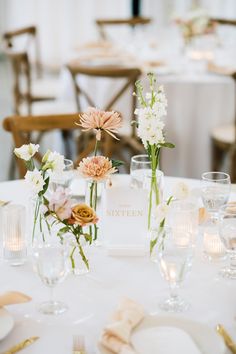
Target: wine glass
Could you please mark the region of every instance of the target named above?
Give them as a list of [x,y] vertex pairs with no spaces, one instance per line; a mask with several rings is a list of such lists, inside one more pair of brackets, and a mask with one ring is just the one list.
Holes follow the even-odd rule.
[[50,290],[50,297],[49,301],[44,302],[39,305],[38,309],[41,313],[49,315],[56,315],[64,313],[68,309],[67,305],[61,302],[54,300],[53,291],[56,285],[64,280],[67,274],[67,254],[66,250],[64,246],[60,244],[54,244],[46,243],[35,248],[34,253],[35,269],[39,276],[41,280]]
[[219,215],[219,233],[221,240],[225,247],[226,251],[229,256],[230,262],[229,266],[225,267],[226,268],[221,269],[220,274],[224,277],[234,279],[236,279],[236,203],[229,203],[224,206],[220,208]]
[[60,173],[54,173],[51,175],[50,182],[50,190],[51,192],[55,192],[58,187],[63,187],[64,189],[69,188],[71,182],[73,178],[73,170],[74,166],[73,161],[68,159],[64,159],[64,164],[65,166],[62,172]]
[[151,171],[151,163],[149,158],[148,155],[142,154],[144,155],[138,155],[132,156],[131,161],[130,169],[131,179],[131,187],[134,188],[143,188],[144,177]]
[[219,172],[206,172],[202,174],[202,183],[201,194],[203,203],[206,209],[211,216],[212,219],[218,219],[218,212],[220,207],[227,203],[230,193],[231,186],[230,177],[227,173]]
[[178,295],[178,289],[185,279],[187,274],[190,272],[192,264],[193,252],[193,247],[189,244],[184,246],[180,246],[179,243],[176,243],[172,233],[171,234],[170,229],[167,234],[163,246],[159,249],[158,260],[160,272],[163,278],[168,282],[170,291],[170,295],[165,301],[160,304],[160,308],[165,311],[172,312],[182,312],[188,308],[188,303]]

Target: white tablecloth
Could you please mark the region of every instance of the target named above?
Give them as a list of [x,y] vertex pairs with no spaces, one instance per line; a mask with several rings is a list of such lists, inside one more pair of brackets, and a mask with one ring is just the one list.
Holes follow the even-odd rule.
[[[15,317],[15,326],[13,330],[0,344],[0,353],[16,343],[35,334],[41,337],[38,341],[24,350],[24,353],[32,353],[36,354],[49,353],[66,354],[71,352],[72,334],[84,334],[90,349],[89,353],[96,353],[96,344],[102,328],[122,296],[128,296],[141,303],[147,312],[158,308],[158,302],[168,294],[168,287],[166,282],[162,279],[156,264],[152,263],[147,257],[116,257],[107,256],[105,250],[97,247],[93,249],[91,260],[91,272],[86,276],[70,276],[61,284],[56,287],[55,292],[56,299],[65,301],[70,309],[68,313],[57,317],[47,322],[40,322],[42,318],[35,310],[36,304],[48,298],[48,290],[41,282],[38,276],[33,273],[30,261],[20,267],[11,267],[1,260],[0,275],[1,283],[0,292],[11,290],[21,291],[31,296],[33,300],[31,304],[12,306],[8,308]],[[236,309],[235,295],[236,291],[236,281],[222,280],[218,275],[218,270],[223,263],[210,263],[203,257],[201,247],[201,236],[199,236],[198,243],[199,245],[192,271],[184,283],[181,293],[191,304],[190,310],[183,315],[187,317],[205,323],[214,328],[217,323],[223,323],[236,340],[236,325],[235,321]],[[15,181],[0,183],[0,199],[26,204],[28,200],[28,194],[24,181]],[[167,195],[171,192],[172,185],[176,183],[176,178],[165,178],[165,183]],[[199,187],[199,181],[186,179],[185,182],[192,188]],[[88,317],[86,321],[76,323],[77,315],[81,317]],[[23,317],[27,313],[29,317]],[[235,194],[231,198],[235,199]]]

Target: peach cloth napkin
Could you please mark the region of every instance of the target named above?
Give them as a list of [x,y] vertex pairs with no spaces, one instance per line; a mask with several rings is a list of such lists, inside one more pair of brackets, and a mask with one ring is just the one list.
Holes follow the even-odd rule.
[[9,291],[11,292],[7,292],[1,295],[0,296],[0,307],[1,307],[13,304],[24,303],[30,301],[31,301],[31,297],[28,296],[22,293],[14,291]]
[[143,307],[139,304],[128,298],[124,298],[121,302],[119,306],[117,311],[113,315],[110,324],[106,325],[103,331],[102,335],[100,339],[100,344],[113,353],[122,354],[136,354],[136,353],[130,344],[130,338],[132,330],[140,323],[144,316],[144,312]]

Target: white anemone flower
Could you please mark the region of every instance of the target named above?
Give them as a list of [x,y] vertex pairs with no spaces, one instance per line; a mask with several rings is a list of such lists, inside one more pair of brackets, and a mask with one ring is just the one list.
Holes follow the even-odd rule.
[[26,176],[25,174],[25,179],[26,181],[29,185],[33,192],[33,193],[38,194],[41,190],[42,192],[45,182],[41,173],[38,169],[35,168],[33,171],[27,171]]
[[31,144],[25,144],[18,148],[15,148],[14,151],[15,155],[19,158],[24,159],[22,160],[28,161],[32,158],[39,149],[39,145],[38,144],[34,144],[30,143]]

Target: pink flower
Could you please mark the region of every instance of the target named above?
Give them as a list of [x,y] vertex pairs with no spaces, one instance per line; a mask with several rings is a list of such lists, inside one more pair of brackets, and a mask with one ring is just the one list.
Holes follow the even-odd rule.
[[69,190],[61,187],[58,187],[51,197],[48,206],[50,211],[55,212],[59,219],[63,220],[67,219],[71,217],[72,209],[72,201],[69,196]]
[[84,158],[79,165],[78,170],[81,176],[85,178],[90,178],[96,181],[101,180],[103,180],[109,177],[109,176],[117,171],[113,166],[112,168],[112,163],[109,159],[104,157],[105,156],[96,156],[92,157]]
[[114,138],[118,140],[118,138],[113,134],[118,132],[118,128],[122,127],[121,126],[121,123],[122,119],[119,113],[112,111],[107,111],[107,112],[91,107],[89,107],[86,112],[83,113],[80,117],[80,123],[76,123],[77,125],[83,127],[82,131],[88,131],[92,129],[96,132],[96,138],[99,142],[101,139],[101,132],[104,131],[106,132]]

